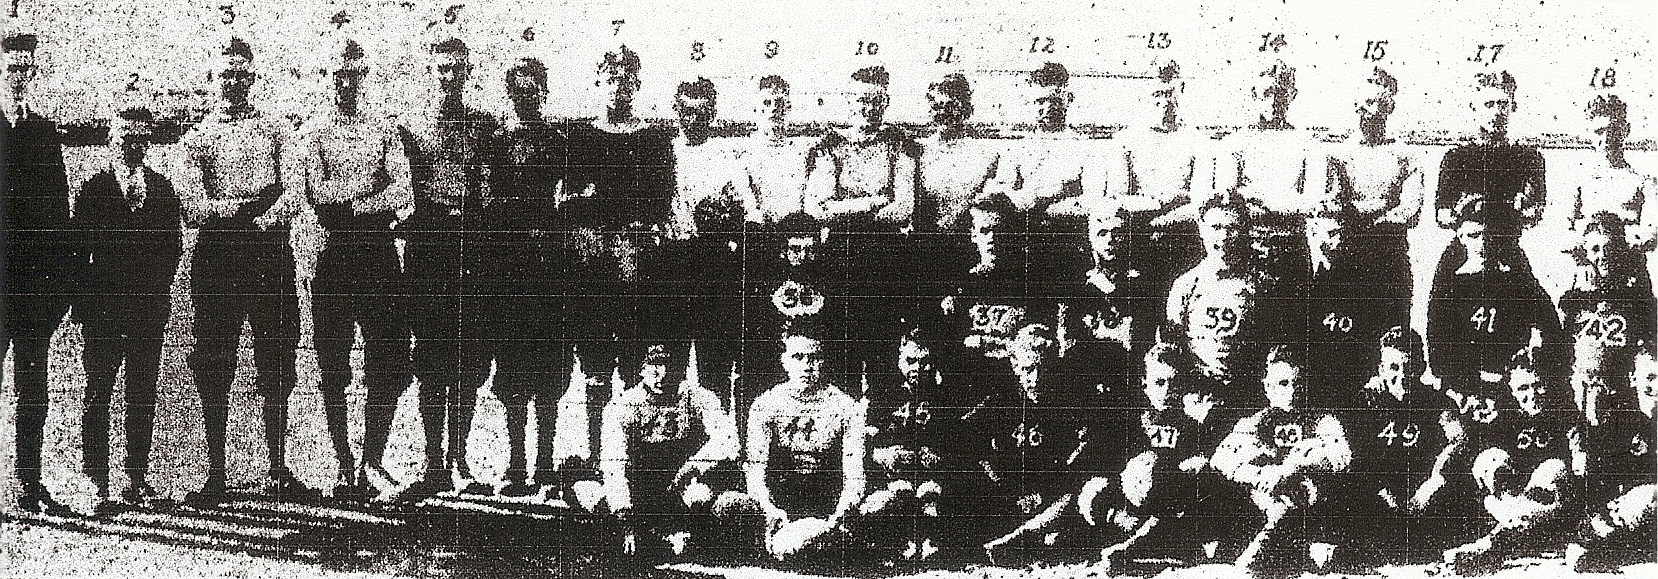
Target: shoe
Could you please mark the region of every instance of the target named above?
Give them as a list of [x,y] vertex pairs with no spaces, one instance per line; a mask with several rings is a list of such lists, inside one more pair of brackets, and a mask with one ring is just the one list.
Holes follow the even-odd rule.
[[413,482],[402,488],[385,495],[385,500],[389,502],[406,503],[417,503],[425,499],[433,497],[441,493],[454,491],[454,484],[448,480],[446,476],[435,480],[429,476]]
[[371,489],[394,489],[403,485],[381,465],[377,463],[369,463],[360,468],[357,474],[358,481]]
[[483,496],[494,496],[495,490],[492,486],[485,484],[470,477],[462,477],[463,484],[459,486],[458,494],[464,495]]
[[263,493],[278,500],[290,502],[303,502],[320,498],[320,492],[305,485],[294,476],[291,471],[286,468],[271,469],[263,489]]
[[1446,551],[1444,555],[1444,565],[1453,573],[1463,576],[1485,575],[1494,572],[1502,562],[1504,553],[1495,546],[1493,539],[1495,532],[1477,540]]
[[133,506],[131,504],[105,499],[100,499],[93,509],[93,515],[99,517],[109,517],[133,510]]
[[332,491],[332,498],[336,500],[355,502],[366,502],[371,498],[377,495],[378,491],[368,484],[366,480],[359,476],[347,481],[338,482]]
[[515,481],[504,486],[500,489],[499,494],[504,497],[515,498],[527,497],[535,494],[538,488],[527,481]]
[[25,491],[19,498],[19,508],[26,512],[61,517],[71,517],[77,515],[73,510],[56,501],[46,489],[42,487]]
[[220,506],[227,502],[226,489],[226,484],[223,473],[216,476],[212,474],[200,489],[187,494],[185,498],[186,503],[197,506]]

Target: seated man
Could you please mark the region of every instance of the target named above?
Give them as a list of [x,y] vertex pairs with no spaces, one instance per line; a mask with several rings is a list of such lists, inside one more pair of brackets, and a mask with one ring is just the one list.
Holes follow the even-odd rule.
[[1422,520],[1429,504],[1437,506],[1428,516],[1443,516],[1437,504],[1456,499],[1455,493],[1440,493],[1446,482],[1445,467],[1462,443],[1463,432],[1458,413],[1449,398],[1424,386],[1422,379],[1426,366],[1421,337],[1408,327],[1394,326],[1381,334],[1374,375],[1360,388],[1339,393],[1347,398],[1333,407],[1352,436],[1353,461],[1349,473],[1341,477],[1344,508],[1339,515],[1346,541],[1337,555],[1342,564],[1370,568],[1385,561],[1398,561],[1423,553],[1423,545],[1431,542],[1423,532],[1407,533],[1407,527]]
[[1578,572],[1612,571],[1619,565],[1653,560],[1655,522],[1658,518],[1658,481],[1653,468],[1654,437],[1658,427],[1654,420],[1654,410],[1658,403],[1658,359],[1650,345],[1637,350],[1629,379],[1634,395],[1619,397],[1618,403],[1608,405],[1595,425],[1585,434],[1585,450],[1589,455],[1588,475],[1589,515],[1582,525],[1580,542],[1586,551],[1573,564]]
[[845,534],[842,525],[862,500],[865,488],[864,409],[854,398],[822,379],[824,363],[821,340],[801,332],[785,336],[782,363],[788,379],[755,399],[748,420],[746,475],[748,496],[766,518],[766,548],[780,560],[821,548]]
[[1324,538],[1317,525],[1342,498],[1329,496],[1334,473],[1347,471],[1353,457],[1344,427],[1332,413],[1303,409],[1310,390],[1301,379],[1307,365],[1298,355],[1300,348],[1280,344],[1268,352],[1262,388],[1269,406],[1239,421],[1212,454],[1210,464],[1226,478],[1250,488],[1252,500],[1265,517],[1265,524],[1237,560],[1236,565],[1259,575],[1292,576],[1311,569],[1310,544]]
[[1217,444],[1219,431],[1209,413],[1215,407],[1212,394],[1195,389],[1200,383],[1191,379],[1193,364],[1189,353],[1173,343],[1158,342],[1146,353],[1141,381],[1148,406],[1138,414],[1138,429],[1130,428],[1125,442],[1128,459],[1121,469],[1121,485],[1117,493],[1104,494],[1109,482],[1106,477],[1097,477],[1086,484],[1079,498],[1079,509],[1094,526],[1115,525],[1129,536],[1103,551],[1111,571],[1120,573],[1142,559],[1176,560],[1187,564],[1196,562],[1204,544],[1222,538],[1223,533],[1211,523],[1226,510],[1244,503],[1208,464],[1208,455]]
[[963,447],[961,460],[968,465],[977,462],[978,472],[969,473],[964,465],[962,489],[951,501],[957,513],[971,513],[971,527],[964,532],[988,539],[982,546],[992,561],[1021,551],[1020,547],[1051,547],[1060,534],[1056,525],[1068,514],[1076,513],[1076,496],[1097,466],[1118,463],[1104,451],[1121,438],[1100,432],[1102,427],[1120,424],[1121,420],[1105,420],[1102,411],[1120,406],[1105,402],[1094,383],[1081,379],[1058,362],[1056,341],[1049,326],[1029,324],[1017,332],[1007,350],[1012,372],[986,379],[992,388],[962,419],[963,431],[971,434],[972,445]]
[[1197,371],[1195,378],[1210,382],[1219,406],[1239,412],[1263,406],[1259,393],[1247,386],[1259,373],[1262,342],[1277,326],[1264,298],[1274,284],[1263,263],[1249,245],[1249,208],[1241,199],[1216,197],[1205,203],[1200,213],[1199,230],[1207,253],[1198,265],[1174,281],[1167,302],[1167,321],[1180,337],[1181,343],[1194,355]]
[[927,558],[943,546],[939,525],[939,497],[950,471],[947,438],[959,432],[957,421],[965,411],[963,385],[947,378],[937,365],[936,344],[919,329],[911,329],[898,340],[897,380],[880,380],[869,393],[869,442],[874,471],[871,475],[879,490],[872,491],[860,510],[866,537],[904,546],[904,558]]
[[669,348],[653,344],[646,354],[638,387],[627,389],[609,402],[604,410],[600,460],[609,510],[623,523],[623,551],[634,555],[641,547],[639,540],[666,541],[677,552],[683,551],[686,535],[694,531],[694,519],[705,516],[715,496],[713,489],[735,487],[735,475],[721,477],[717,467],[734,465],[739,448],[734,421],[721,408],[719,397],[705,388],[666,380],[669,365],[685,361],[672,359]]
[[1479,449],[1471,471],[1484,496],[1484,507],[1496,524],[1485,537],[1444,552],[1444,562],[1452,571],[1463,575],[1492,570],[1506,560],[1551,545],[1563,548],[1567,535],[1556,532],[1561,524],[1570,524],[1580,493],[1576,492],[1587,457],[1583,454],[1580,428],[1563,395],[1554,393],[1530,355],[1523,351],[1513,356],[1507,378],[1510,395],[1499,403],[1495,419],[1472,439]]

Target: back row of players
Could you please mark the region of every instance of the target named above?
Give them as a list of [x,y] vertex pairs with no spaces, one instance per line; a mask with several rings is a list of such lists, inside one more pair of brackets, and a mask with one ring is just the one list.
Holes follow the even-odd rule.
[[[1067,130],[1068,73],[1053,63],[1030,74],[1039,120],[1022,141],[973,139],[971,82],[950,74],[929,87],[936,131],[919,142],[885,122],[887,72],[876,66],[853,73],[860,119],[802,152],[787,145],[788,83],[775,76],[759,80],[772,121],[738,149],[709,140],[718,93],[705,78],[678,87],[678,128],[651,126],[632,114],[641,61],[626,47],[606,54],[596,70],[607,108],[594,122],[552,123],[541,116],[549,72],[536,58],[519,59],[504,77],[515,115],[504,123],[466,106],[469,49],[453,38],[432,46],[443,101],[430,122],[401,125],[360,112],[364,51],[348,42],[332,69],[337,106],[294,131],[247,100],[256,77],[252,47],[233,39],[218,73],[225,105],[187,133],[179,186],[145,164],[154,118],[145,105],[122,106],[113,135],[122,158],[84,184],[72,219],[55,125],[30,111],[23,93],[34,74],[34,36],[7,37],[7,329],[17,353],[19,473],[25,510],[63,511],[39,481],[48,340],[71,303],[87,340],[86,472],[109,497],[108,402],[123,360],[127,368],[127,504],[155,497],[146,481],[157,369],[183,224],[200,229],[190,273],[196,343],[189,360],[203,404],[210,463],[206,485],[186,500],[213,505],[226,495],[226,418],[242,322],[251,323],[271,469],[264,491],[294,498],[310,493],[285,466],[286,402],[293,387],[299,312],[287,222],[309,207],[328,234],[311,283],[320,384],[339,471],[334,496],[411,501],[445,492],[566,498],[628,521],[627,547],[701,528],[707,541],[749,536],[780,557],[858,543],[897,543],[908,558],[953,552],[1028,553],[1102,545],[1115,566],[1155,556],[1191,562],[1220,556],[1272,573],[1302,567],[1312,542],[1338,544],[1339,560],[1371,565],[1483,538],[1445,552],[1450,564],[1492,563],[1540,541],[1583,541],[1601,559],[1650,542],[1653,514],[1654,299],[1645,259],[1655,225],[1641,205],[1652,184],[1623,162],[1627,110],[1614,95],[1590,103],[1607,162],[1578,183],[1571,222],[1579,271],[1557,306],[1541,288],[1517,239],[1540,220],[1545,194],[1543,156],[1506,138],[1517,82],[1506,72],[1478,74],[1470,107],[1482,115],[1479,141],[1446,153],[1433,203],[1437,222],[1457,233],[1435,272],[1426,345],[1408,326],[1412,286],[1406,231],[1415,226],[1426,188],[1420,162],[1385,134],[1398,81],[1377,68],[1353,144],[1316,146],[1286,123],[1296,71],[1280,62],[1261,74],[1259,124],[1216,141],[1182,127],[1177,106],[1184,83],[1172,62],[1155,83],[1156,126],[1125,131],[1095,153]],[[466,450],[477,389],[491,374],[506,409],[511,453],[503,489],[473,479]],[[381,466],[396,399],[418,377],[427,472],[402,484]],[[598,460],[558,462],[552,426],[575,357],[588,381],[588,444]],[[350,352],[358,328],[364,337],[365,429],[362,462],[353,459],[346,426]],[[602,397],[613,372],[630,387]],[[537,441],[525,440],[533,401]]]

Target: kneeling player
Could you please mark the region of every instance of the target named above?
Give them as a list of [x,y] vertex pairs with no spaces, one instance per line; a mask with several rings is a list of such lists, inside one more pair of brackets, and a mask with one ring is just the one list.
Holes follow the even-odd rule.
[[1511,397],[1498,408],[1496,418],[1477,440],[1483,448],[1474,460],[1473,477],[1484,495],[1484,507],[1497,524],[1485,537],[1444,552],[1444,562],[1459,574],[1491,569],[1524,550],[1534,552],[1542,548],[1563,546],[1566,538],[1554,526],[1566,522],[1577,499],[1574,492],[1582,467],[1587,460],[1582,451],[1579,428],[1563,397],[1552,393],[1529,355],[1521,351],[1512,360],[1507,378]]
[[1215,446],[1216,427],[1210,416],[1215,404],[1212,395],[1193,387],[1200,383],[1185,373],[1195,366],[1188,353],[1176,345],[1160,341],[1146,353],[1142,386],[1149,406],[1138,415],[1138,429],[1127,430],[1128,459],[1121,470],[1121,501],[1114,510],[1100,501],[1109,482],[1102,476],[1085,485],[1079,499],[1079,509],[1095,526],[1113,525],[1130,534],[1127,538],[1103,551],[1112,572],[1119,572],[1143,559],[1173,559],[1183,562],[1197,561],[1200,545],[1220,538],[1213,525],[1204,523],[1219,514],[1216,510],[1239,503],[1215,492],[1229,489],[1209,465],[1208,454]]
[[779,560],[826,545],[837,536],[845,536],[841,524],[851,515],[865,492],[864,410],[858,402],[837,387],[823,381],[822,341],[800,333],[785,336],[782,364],[789,379],[756,398],[751,408],[748,423],[746,478],[748,494],[766,519],[766,549]]
[[639,540],[660,540],[672,544],[676,552],[683,550],[686,534],[696,529],[688,528],[695,518],[707,513],[714,499],[713,488],[734,486],[735,480],[720,481],[716,467],[733,464],[739,449],[734,421],[721,408],[720,398],[708,389],[665,379],[670,364],[685,362],[671,359],[670,349],[656,344],[650,347],[642,366],[640,384],[621,393],[608,403],[604,411],[600,461],[603,470],[606,499],[611,510],[624,525],[623,551],[633,555],[640,548]]
[[1267,521],[1237,560],[1237,565],[1263,575],[1292,576],[1310,568],[1309,549],[1320,521],[1340,498],[1328,496],[1332,473],[1346,472],[1353,458],[1343,425],[1332,413],[1302,409],[1309,388],[1300,380],[1306,364],[1290,346],[1279,345],[1268,353],[1263,384],[1268,407],[1239,421],[1214,452],[1210,464],[1227,478],[1251,488],[1251,498]]
[[1654,536],[1658,519],[1658,479],[1654,472],[1654,437],[1658,430],[1654,417],[1658,399],[1658,358],[1648,344],[1637,350],[1629,380],[1633,396],[1619,396],[1615,402],[1604,405],[1585,433],[1585,449],[1589,456],[1587,492],[1589,515],[1583,526],[1580,542],[1586,550],[1573,566],[1580,572],[1610,571],[1622,564],[1654,561]]

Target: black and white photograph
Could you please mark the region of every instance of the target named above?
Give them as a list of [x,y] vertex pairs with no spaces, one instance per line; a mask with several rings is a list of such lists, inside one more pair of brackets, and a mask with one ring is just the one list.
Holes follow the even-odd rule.
[[1627,577],[1658,576],[1658,207],[1658,132],[1658,4],[1641,0],[292,0],[10,0],[0,24],[4,364],[0,393],[0,578],[438,578],[879,579]]

